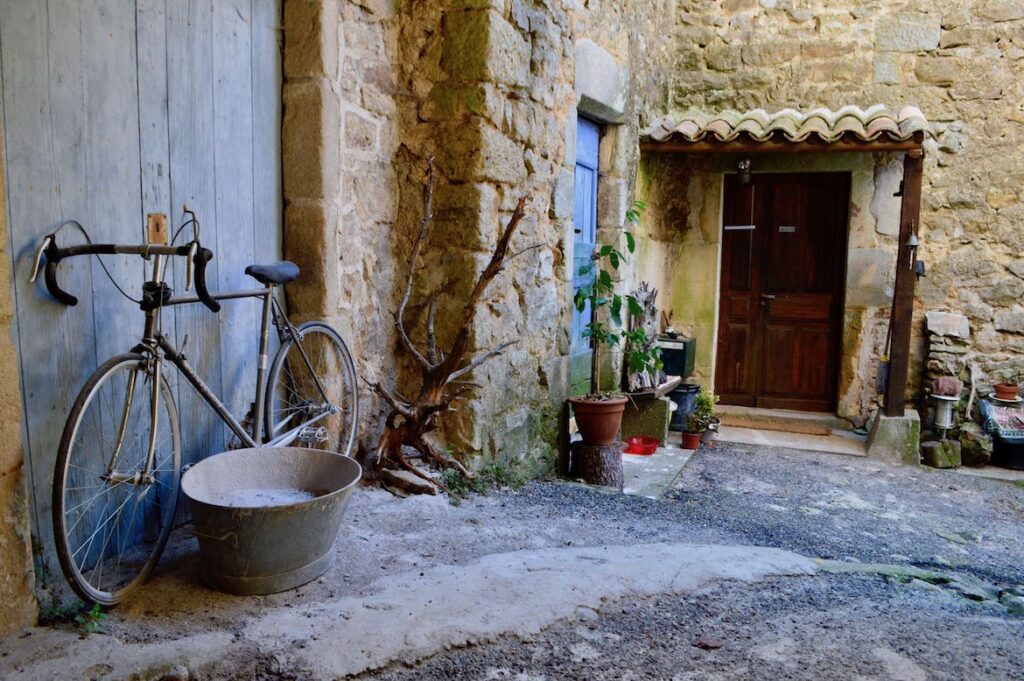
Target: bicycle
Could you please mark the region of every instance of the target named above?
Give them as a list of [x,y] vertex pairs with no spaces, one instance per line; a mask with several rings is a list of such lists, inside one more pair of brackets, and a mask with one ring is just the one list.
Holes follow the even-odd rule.
[[[174,519],[181,474],[181,431],[173,394],[164,372],[168,363],[177,369],[245,447],[283,447],[296,441],[349,455],[354,442],[358,411],[355,368],[341,335],[321,321],[292,325],[274,294],[275,288],[296,280],[300,268],[289,262],[248,266],[244,272],[262,284],[262,288],[209,293],[206,283],[206,266],[214,254],[199,242],[199,221],[186,209],[187,217],[169,244],[93,244],[81,224],[69,220],[85,234],[86,244],[59,248],[56,237],[66,223],[44,238],[36,252],[30,282],[36,282],[45,255],[44,282],[51,295],[63,305],[76,305],[78,299],[60,288],[57,279],[58,263],[72,256],[95,255],[118,290],[131,299],[107,271],[100,255],[137,255],[152,263],[152,272],[137,303],[146,316],[142,338],[135,347],[102,363],[84,384],[69,413],[61,439],[54,473],[52,507],[53,530],[60,566],[72,589],[85,601],[113,607],[148,579],[165,547]],[[185,359],[186,336],[179,351],[162,333],[161,312],[168,307],[200,303],[216,314],[222,300],[252,298],[263,301],[255,393],[248,417],[240,424]],[[186,258],[186,291],[195,283],[195,295],[176,296],[164,280],[166,265],[171,257]],[[266,369],[271,323],[277,332],[281,343],[267,374]],[[187,245],[175,246],[176,237],[191,223],[194,237]]]

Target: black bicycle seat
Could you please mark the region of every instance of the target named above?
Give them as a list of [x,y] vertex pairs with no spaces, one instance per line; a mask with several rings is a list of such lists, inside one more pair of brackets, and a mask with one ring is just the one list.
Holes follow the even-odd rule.
[[277,284],[287,284],[297,279],[300,273],[300,269],[296,264],[289,261],[282,261],[265,265],[258,265],[254,264],[249,266],[245,269],[245,274],[251,276],[264,285]]

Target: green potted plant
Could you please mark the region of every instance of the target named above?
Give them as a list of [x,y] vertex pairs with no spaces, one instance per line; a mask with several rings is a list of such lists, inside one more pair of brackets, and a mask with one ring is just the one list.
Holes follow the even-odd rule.
[[714,405],[719,401],[719,397],[709,390],[702,388],[695,400],[693,410],[686,417],[685,429],[683,433],[683,449],[697,449],[700,443],[710,441],[714,436],[720,421],[715,414]]
[[[583,441],[589,445],[605,445],[614,442],[619,430],[627,398],[619,392],[602,392],[601,387],[601,352],[603,347],[615,348],[623,338],[622,327],[622,314],[624,302],[630,314],[639,314],[641,309],[634,296],[615,293],[613,278],[621,265],[627,262],[627,257],[618,247],[619,241],[624,239],[627,253],[632,254],[635,250],[635,238],[630,231],[624,230],[615,242],[602,245],[594,251],[591,261],[580,267],[579,276],[591,276],[589,284],[578,289],[574,297],[575,308],[582,312],[590,305],[592,318],[583,331],[583,336],[590,339],[594,355],[591,367],[590,394],[569,399]],[[626,218],[629,223],[637,224],[646,204],[637,200],[627,211]],[[630,362],[656,363],[657,358],[648,353],[631,353]],[[640,336],[630,335],[634,341],[641,341]],[[607,310],[607,323],[601,312]]]

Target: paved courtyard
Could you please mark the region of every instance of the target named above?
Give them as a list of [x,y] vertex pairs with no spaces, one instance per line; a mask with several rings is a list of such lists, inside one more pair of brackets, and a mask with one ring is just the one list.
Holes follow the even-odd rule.
[[322,579],[289,593],[257,598],[233,598],[201,587],[194,542],[180,532],[156,576],[138,598],[108,615],[101,633],[83,637],[76,626],[31,629],[0,642],[0,676],[6,679],[103,678],[335,678],[347,675],[384,679],[443,678],[488,679],[703,678],[896,679],[1024,678],[1024,489],[1013,484],[924,469],[894,467],[864,459],[735,445],[721,445],[694,455],[663,500],[618,495],[569,483],[547,482],[450,505],[441,498],[396,499],[381,491],[361,490],[354,496],[333,567]]

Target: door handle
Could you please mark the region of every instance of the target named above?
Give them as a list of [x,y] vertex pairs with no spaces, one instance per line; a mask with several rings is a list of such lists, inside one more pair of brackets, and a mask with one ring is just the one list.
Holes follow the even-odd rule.
[[760,296],[763,300],[774,300],[777,296],[774,294],[761,293]]

